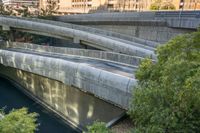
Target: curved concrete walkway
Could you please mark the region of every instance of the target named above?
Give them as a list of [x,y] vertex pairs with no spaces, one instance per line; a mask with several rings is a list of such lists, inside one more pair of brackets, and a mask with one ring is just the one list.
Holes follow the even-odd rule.
[[144,58],[143,58],[136,56],[131,56],[129,55],[112,52],[95,50],[82,49],[74,48],[61,47],[47,46],[40,45],[28,43],[16,42],[3,42],[5,43],[0,43],[0,48],[4,49],[8,48],[25,49],[31,51],[43,52],[47,52],[51,54],[55,54],[56,53],[61,54],[67,56],[71,55],[84,57],[90,59],[106,60],[112,62],[116,62],[122,64],[124,64],[136,67],[136,68],[138,67],[140,63]]
[[85,42],[85,44],[90,45],[94,47],[99,48],[103,50],[112,51],[120,53],[122,53],[130,55],[135,55],[141,57],[149,57],[155,59],[156,57],[153,50],[148,49],[143,47],[140,47],[138,44],[134,45],[120,40],[113,37],[97,34],[81,30],[75,29],[70,28],[42,22],[37,22],[33,20],[25,20],[15,17],[10,17],[0,16],[0,25],[4,27],[9,27],[21,29],[29,31],[36,31],[39,35],[41,32],[45,33],[68,38],[72,38],[80,40],[81,42]]
[[134,68],[129,67],[107,61],[91,60],[84,59],[84,57],[72,57],[53,54],[30,51],[19,49],[0,49],[0,64],[29,72],[53,79],[57,80],[67,85],[74,86],[83,91],[88,92],[102,99],[118,106],[124,109],[128,109],[129,103],[131,96],[131,91],[137,83],[134,77]]

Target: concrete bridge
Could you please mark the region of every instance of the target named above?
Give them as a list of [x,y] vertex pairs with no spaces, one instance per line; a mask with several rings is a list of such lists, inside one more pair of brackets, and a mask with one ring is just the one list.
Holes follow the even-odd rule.
[[99,54],[97,51],[76,49],[43,46],[34,44],[22,43],[9,43],[1,44],[0,55],[0,75],[7,78],[12,81],[20,84],[26,92],[37,101],[37,100],[52,110],[64,119],[71,122],[74,126],[78,126],[81,130],[85,129],[86,125],[90,124],[96,119],[106,122],[109,126],[124,114],[126,109],[128,109],[129,102],[131,95],[131,91],[134,85],[136,85],[136,80],[134,77],[134,73],[140,62],[143,58],[139,57],[103,51]]
[[165,12],[162,11],[158,12],[133,12],[111,13],[100,13],[90,14],[74,15],[55,17],[56,20],[64,22],[82,25],[90,27],[97,28],[115,33],[116,34],[117,33],[124,36],[130,40],[130,38],[139,38],[148,41],[160,43],[164,43],[168,41],[170,39],[177,35],[195,31],[199,26],[200,24],[200,11],[185,11],[181,12],[177,11],[167,11]]
[[112,32],[89,28],[72,24],[39,19],[11,17],[5,16],[0,16],[0,24],[4,30],[11,30],[13,29],[22,31],[65,39],[73,38],[75,42],[83,43],[106,51],[101,51],[77,49],[44,46],[33,44],[12,42],[2,43],[0,51],[0,76],[5,77],[15,84],[19,84],[28,95],[46,107],[50,109],[75,126],[83,129],[95,120],[100,120],[106,122],[108,126],[113,124],[116,120],[122,116],[128,108],[129,103],[131,96],[131,91],[137,82],[134,76],[134,73],[143,57],[148,57],[155,59],[154,49],[158,45],[157,43],[137,38],[127,38],[120,34],[112,34]]
[[[31,18],[21,18],[4,16],[0,16],[0,24],[3,28],[3,30],[12,30],[12,29],[64,39],[73,39],[75,43],[82,43],[105,51],[65,48],[58,47],[44,46],[34,44],[13,42],[3,43],[0,46],[0,76],[6,77],[12,82],[22,87],[25,92],[31,97],[53,111],[65,120],[70,121],[71,124],[84,130],[87,125],[98,119],[105,122],[110,126],[122,116],[128,108],[130,97],[131,99],[131,91],[138,81],[134,78],[134,73],[140,63],[146,56],[156,60],[154,50],[161,41],[152,39],[138,38],[141,36],[151,36],[156,29],[149,30],[147,25],[151,25],[158,24],[160,29],[166,26],[168,26],[165,30],[171,34],[174,30],[188,32],[194,31],[195,28],[173,27],[169,30],[169,25],[166,25],[166,21],[154,19],[155,20],[144,20],[136,22],[133,19],[129,21],[135,24],[144,24],[143,27],[147,28],[146,32],[150,34],[141,35],[142,28],[140,26],[135,32],[140,36],[132,36],[118,32],[109,31],[109,29],[107,25],[103,25],[108,28],[108,31],[94,28],[91,27],[102,27],[97,24],[90,27],[83,26],[67,23]],[[132,29],[121,27],[125,31],[135,31]],[[80,23],[91,24],[91,21],[85,23],[83,19]],[[160,30],[156,35],[162,35]],[[126,27],[129,22],[127,20]],[[116,27],[111,27],[112,29]]]
[[148,42],[144,40],[140,39],[136,39],[135,38],[136,42],[133,42],[119,37],[119,38],[115,35],[108,35],[111,33],[106,31],[100,32],[98,31],[100,30],[95,30],[92,28],[83,27],[79,26],[75,26],[71,24],[60,23],[58,22],[45,20],[26,18],[21,18],[4,16],[0,16],[0,24],[3,28],[3,30],[9,30],[13,28],[19,30],[32,33],[39,34],[56,37],[64,39],[73,38],[75,42],[79,43],[80,42],[84,44],[92,46],[96,48],[108,51],[114,51],[114,52],[126,54],[131,55],[136,55],[142,57],[149,57],[154,59],[156,58],[154,52],[154,47],[156,43],[149,41]]

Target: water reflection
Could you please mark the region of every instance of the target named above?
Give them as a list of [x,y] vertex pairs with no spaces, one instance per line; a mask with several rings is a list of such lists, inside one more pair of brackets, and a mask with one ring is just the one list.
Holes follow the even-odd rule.
[[37,133],[78,133],[74,129],[67,125],[63,123],[50,114],[49,112],[39,105],[30,99],[21,92],[18,90],[7,81],[7,80],[0,78],[0,108],[5,107],[6,105],[6,107],[5,111],[7,112],[14,108],[16,109],[20,108],[25,107],[29,108],[29,111],[32,112],[36,112],[40,115],[38,119],[39,124],[40,122],[39,131],[38,129]]

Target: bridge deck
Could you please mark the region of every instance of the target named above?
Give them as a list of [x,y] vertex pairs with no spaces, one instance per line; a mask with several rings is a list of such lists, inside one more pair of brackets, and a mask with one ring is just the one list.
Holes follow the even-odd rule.
[[134,72],[135,72],[137,68],[136,67],[124,64],[122,64],[115,62],[110,62],[110,61],[88,58],[82,56],[68,55],[67,56],[62,54],[54,53],[43,52],[39,52],[31,50],[15,48],[7,48],[4,50],[7,50],[17,52],[29,54],[32,54],[42,56],[50,57],[54,58],[58,58],[69,61],[76,63],[80,63],[85,64],[92,67],[103,70],[117,74],[132,78],[134,78]]

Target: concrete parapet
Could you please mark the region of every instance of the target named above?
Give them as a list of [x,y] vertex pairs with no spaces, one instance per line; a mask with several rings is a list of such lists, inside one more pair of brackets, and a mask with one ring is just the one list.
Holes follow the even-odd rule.
[[[132,12],[112,13],[102,13],[74,15],[55,17],[56,19],[64,22],[68,22],[80,24],[95,25],[131,25],[150,26],[166,26],[174,28],[176,28],[196,29],[199,27],[200,21],[200,11],[159,11],[155,12]],[[171,21],[179,21],[177,22],[171,23]],[[183,23],[177,25],[176,23]]]
[[5,43],[0,45],[0,48],[16,48],[32,50],[40,52],[58,53],[63,54],[70,55],[74,55],[87,57],[91,58],[107,60],[117,62],[126,64],[134,66],[138,66],[143,58],[135,56],[130,56],[128,55],[111,52],[94,50],[80,49],[74,48],[56,47],[50,46],[46,46],[34,44],[26,43],[15,42],[11,42],[9,43]]
[[135,79],[120,75],[100,69],[89,66],[89,65],[78,63],[73,62],[59,58],[46,57],[38,55],[34,55],[30,54],[15,52],[7,50],[0,50],[0,64],[11,67],[26,71],[31,73],[36,74],[53,79],[57,80],[67,85],[76,87],[83,91],[88,92],[96,96],[120,107],[124,109],[128,109],[129,104],[129,100],[131,96],[131,90],[133,86],[137,84]]
[[191,29],[196,29],[200,27],[200,18],[170,18],[166,19],[166,20],[168,24],[168,26],[175,28]]
[[[184,12],[178,11],[162,11],[158,12],[145,12],[137,13],[139,12],[125,13],[101,13],[77,15],[59,16],[55,19],[64,22],[83,25],[90,27],[97,28],[111,32],[120,34],[120,38],[122,39],[131,41],[131,36],[132,38],[134,43],[135,42],[143,44],[147,44],[148,46],[152,46],[156,47],[159,44],[163,44],[170,40],[172,38],[180,34],[189,33],[197,30],[197,29],[200,25],[200,11],[182,11]],[[150,42],[157,42],[157,44],[153,43],[153,44]],[[138,40],[140,37],[143,41]],[[144,40],[147,40],[146,43],[144,43]],[[117,36],[117,34],[113,36]]]

